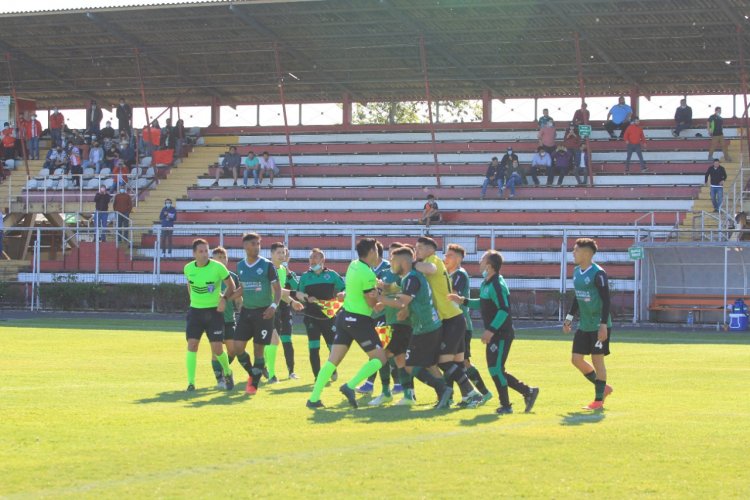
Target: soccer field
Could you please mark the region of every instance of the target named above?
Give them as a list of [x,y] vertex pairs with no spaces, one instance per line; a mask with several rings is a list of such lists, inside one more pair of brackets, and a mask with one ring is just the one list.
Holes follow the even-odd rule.
[[[198,392],[186,395],[182,323],[155,321],[16,321],[1,323],[0,342],[0,495],[10,497],[243,497],[472,498],[527,497],[560,498],[592,494],[600,498],[663,497],[749,497],[750,402],[746,394],[750,372],[750,336],[710,332],[614,331],[608,378],[615,390],[602,414],[579,409],[593,398],[593,387],[569,364],[570,338],[554,331],[519,331],[510,355],[509,372],[542,389],[533,414],[523,414],[521,396],[511,393],[517,414],[496,417],[497,398],[476,410],[433,410],[434,392],[417,382],[418,406],[349,409],[334,383],[322,394],[327,410],[313,412],[304,407],[312,383],[305,336],[294,335],[300,381],[287,380],[281,349],[277,365],[282,381],[274,386],[263,386],[254,398],[245,397],[241,366],[233,365],[239,385],[230,393],[216,391],[205,338],[199,353]],[[355,347],[340,369],[343,380],[352,375],[365,356]],[[483,376],[489,382],[479,339],[472,343]]]

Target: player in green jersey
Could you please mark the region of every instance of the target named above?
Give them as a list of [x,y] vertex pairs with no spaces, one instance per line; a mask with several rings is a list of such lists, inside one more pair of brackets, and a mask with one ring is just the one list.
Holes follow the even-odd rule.
[[[563,331],[570,334],[575,315],[579,313],[579,325],[574,337],[572,353],[572,363],[595,387],[595,400],[584,408],[592,410],[602,410],[605,398],[614,391],[612,387],[606,384],[607,373],[604,358],[611,353],[609,348],[611,333],[610,297],[608,279],[605,271],[592,261],[597,250],[597,244],[593,239],[581,238],[576,241],[573,251],[574,261],[576,265],[573,275],[573,281],[576,297],[564,322]],[[590,354],[593,366],[583,358]]]
[[284,243],[276,242],[271,245],[271,260],[276,270],[281,290],[281,301],[274,317],[274,328],[271,343],[264,348],[264,356],[268,372],[268,383],[273,384],[279,381],[276,375],[276,356],[279,343],[283,345],[284,354],[290,379],[299,379],[294,370],[294,351],[291,337],[293,324],[292,311],[301,311],[305,307],[291,296],[291,289],[296,287],[298,279],[295,273],[288,269],[289,252]]
[[[453,243],[449,245],[444,257],[444,262],[451,279],[452,289],[456,294],[466,297],[470,297],[470,278],[468,273],[462,266],[466,251],[461,245]],[[471,356],[471,341],[473,337],[473,325],[470,312],[469,307],[461,305],[466,324],[464,358],[464,365],[468,378],[477,389],[483,395],[483,402],[489,401],[492,397],[492,395],[487,388],[477,368],[473,366],[470,360]]]
[[486,357],[490,373],[498,391],[501,405],[496,412],[501,415],[513,413],[508,392],[508,386],[524,396],[526,414],[531,411],[539,393],[539,389],[528,386],[506,371],[506,363],[514,337],[509,290],[503,276],[499,274],[503,261],[502,255],[494,250],[488,250],[481,259],[480,266],[484,280],[481,286],[479,299],[474,299],[456,294],[449,295],[450,300],[481,311],[485,330],[481,341],[486,344]]
[[[246,393],[251,395],[256,394],[265,365],[264,352],[265,346],[270,344],[274,326],[274,317],[281,298],[281,289],[276,270],[271,261],[260,256],[261,238],[257,233],[246,233],[242,239],[246,257],[237,263],[237,274],[243,290],[243,302],[235,333],[235,352],[238,360],[248,374]],[[253,339],[255,363],[251,363],[250,357],[246,351],[246,344]]]
[[[201,337],[205,333],[210,343],[212,352],[221,366],[227,389],[232,389],[234,384],[228,357],[223,348],[223,315],[228,299],[233,296],[235,287],[229,272],[223,264],[209,258],[209,245],[204,239],[195,239],[192,245],[194,260],[183,267],[190,298],[190,308],[188,312],[186,328],[187,349],[186,362],[188,382],[187,392],[195,391],[195,378],[197,363],[197,351]],[[226,287],[225,293],[221,294],[222,282]]]
[[[233,344],[235,325],[235,311],[240,309],[242,302],[242,292],[237,275],[233,272],[229,271],[231,277],[236,287],[234,293],[228,298],[225,309],[223,313],[224,321],[224,345],[226,349],[230,366],[235,357]],[[221,365],[214,355],[212,358],[212,366],[217,382],[217,389],[226,389],[226,385]],[[225,266],[228,266],[228,257],[226,249],[220,246],[213,249],[211,254],[213,259]],[[226,290],[226,285],[222,283],[221,290],[223,294]]]
[[352,407],[357,408],[355,388],[370,375],[378,371],[386,362],[386,357],[375,329],[375,323],[372,317],[373,310],[378,303],[377,278],[372,269],[378,259],[377,255],[376,240],[372,238],[363,238],[356,245],[357,259],[349,265],[345,279],[345,295],[344,304],[336,316],[335,329],[336,334],[328,361],[322,367],[315,382],[313,390],[307,403],[308,408],[319,408],[323,407],[320,397],[325,386],[338,366],[346,355],[353,341],[356,341],[369,358],[368,362],[364,364],[353,378],[340,387],[340,393],[344,394]]
[[[309,256],[309,270],[300,276],[295,297],[304,303],[304,324],[308,338],[309,358],[314,378],[318,376],[320,369],[320,341],[322,336],[330,352],[335,336],[334,329],[335,319],[328,317],[320,306],[320,302],[335,299],[340,292],[344,291],[345,286],[343,278],[339,274],[325,266],[325,254],[320,248],[313,248]],[[337,375],[334,371],[333,379],[336,380]]]

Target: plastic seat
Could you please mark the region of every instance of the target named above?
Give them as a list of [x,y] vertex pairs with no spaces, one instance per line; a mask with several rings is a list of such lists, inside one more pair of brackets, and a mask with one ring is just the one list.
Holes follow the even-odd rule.
[[65,172],[63,168],[56,168],[51,176],[51,178],[54,180],[58,180],[63,176]]
[[41,190],[47,189],[48,190],[54,189],[57,183],[57,181],[51,178],[46,178],[39,184],[38,189]]
[[26,184],[24,188],[26,190],[34,190],[38,188],[39,181],[36,179],[29,179]]
[[141,158],[139,165],[141,167],[145,167],[143,168],[150,167],[152,164],[152,158],[151,156],[148,156]]
[[83,172],[83,179],[87,180],[92,178],[96,175],[95,170],[96,169],[90,168],[86,168]]
[[154,167],[149,167],[146,172],[145,177],[148,179],[153,179],[156,175],[156,173]]
[[99,179],[95,177],[91,179],[85,184],[84,189],[89,190],[97,190],[99,187]]
[[47,168],[41,168],[37,176],[35,178],[38,180],[43,180],[50,175],[50,170]]
[[113,187],[115,182],[112,178],[108,178],[103,180],[103,184],[106,188],[107,190],[111,190]]

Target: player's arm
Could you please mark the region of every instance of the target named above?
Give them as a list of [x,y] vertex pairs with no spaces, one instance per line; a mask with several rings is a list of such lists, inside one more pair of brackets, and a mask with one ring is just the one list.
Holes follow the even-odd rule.
[[426,275],[432,275],[437,272],[437,268],[434,264],[421,261],[415,263],[414,268],[418,271]]
[[479,298],[462,297],[458,294],[453,293],[448,295],[448,300],[449,300],[457,304],[465,306],[470,308],[476,310],[480,309],[481,301]]
[[602,303],[600,323],[598,333],[598,340],[603,342],[608,339],[608,325],[610,314],[611,302],[607,274],[603,271],[599,271],[596,275],[594,281]]
[[569,311],[563,323],[563,333],[570,333],[571,329],[572,322],[578,312],[579,308],[578,299],[574,298]]
[[491,322],[488,329],[495,333],[499,333],[500,329],[510,315],[510,308],[507,289],[501,285],[497,279],[493,279],[491,283],[490,296],[497,308],[497,312]]
[[366,281],[362,282],[362,292],[364,296],[365,300],[369,307],[375,309],[375,308],[379,301],[380,297],[379,291],[377,287],[377,279],[373,273],[371,278],[367,278]]
[[272,265],[268,265],[268,278],[271,284],[273,296],[273,301],[269,307],[264,311],[263,316],[264,319],[269,319],[273,318],[280,302],[281,298],[281,287],[275,267]]

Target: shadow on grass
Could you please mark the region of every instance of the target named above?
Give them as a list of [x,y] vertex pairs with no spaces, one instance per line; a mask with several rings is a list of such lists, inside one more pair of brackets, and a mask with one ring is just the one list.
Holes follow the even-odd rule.
[[313,384],[309,383],[309,384],[280,386],[279,383],[270,386],[266,385],[261,385],[261,390],[267,390],[269,393],[282,395],[285,394],[303,393],[307,393],[311,392],[313,388]]
[[206,387],[208,388],[201,388],[189,393],[183,390],[175,391],[167,391],[159,393],[151,397],[135,400],[134,403],[139,404],[165,403],[186,402],[213,392],[215,392],[215,389]]
[[200,408],[208,406],[223,405],[230,405],[248,402],[251,399],[243,392],[235,391],[229,392],[221,392],[217,394],[217,396],[211,399],[200,399],[189,402],[189,406],[196,408]]
[[606,417],[605,413],[602,411],[591,412],[593,411],[580,411],[576,412],[571,412],[561,416],[560,425],[567,426],[578,426],[588,424],[595,424],[603,421]]
[[471,426],[482,425],[490,423],[495,422],[501,419],[500,415],[494,413],[488,414],[476,414],[473,418],[460,420],[460,425],[465,426]]

